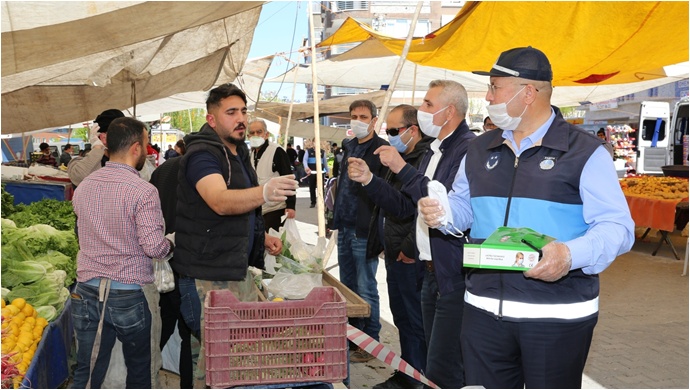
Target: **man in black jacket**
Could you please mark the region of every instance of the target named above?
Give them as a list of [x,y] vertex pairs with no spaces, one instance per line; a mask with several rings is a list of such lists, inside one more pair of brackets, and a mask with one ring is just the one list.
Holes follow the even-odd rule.
[[[363,159],[351,158],[349,162],[348,175],[352,180],[362,184],[369,198],[376,203],[372,216],[367,243],[367,257],[375,257],[383,250],[385,255],[389,301],[394,323],[399,332],[402,359],[421,372],[425,372],[427,350],[422,319],[421,304],[421,281],[424,276],[424,266],[418,259],[418,254],[415,242],[415,217],[416,205],[409,196],[400,191],[402,184],[391,170],[383,179],[372,175]],[[411,105],[400,105],[391,110],[386,119],[388,140],[402,155],[405,162],[418,167],[434,138],[423,135],[417,123],[417,110]],[[397,371],[387,380],[373,388],[421,388],[421,384],[401,372]]]
[[[465,275],[463,271],[463,241],[428,228],[418,214],[416,229],[416,240],[419,257],[426,269],[421,293],[423,322],[428,347],[426,377],[442,388],[461,388],[465,384],[463,362],[459,337],[465,290]],[[429,181],[434,180],[442,184],[445,192],[450,191],[461,161],[475,135],[469,128],[465,120],[468,104],[467,92],[461,84],[450,80],[433,80],[418,111],[418,123],[423,133],[436,138],[417,169],[404,161],[396,150],[390,147],[380,148],[377,152],[382,164],[397,174],[397,178],[403,183],[402,191],[411,196],[415,204],[429,193]]]
[[[191,341],[191,335],[200,340],[200,330],[199,319],[201,308],[201,304],[196,293],[195,279],[188,277],[182,277],[173,270],[176,285],[172,291],[160,294],[160,312],[162,325],[160,345],[162,351],[173,333],[176,325],[181,339],[179,358],[179,373],[180,379],[179,388],[184,389],[193,388],[193,359]],[[165,234],[174,233],[177,202],[177,189],[180,157],[176,156],[168,159],[152,172],[150,183],[157,188],[161,202],[161,207],[165,224]],[[169,263],[173,264],[175,258],[171,258]]]
[[[367,195],[361,184],[353,181],[346,175],[340,175],[338,180],[334,214],[333,228],[338,230],[338,254],[340,281],[370,304],[370,317],[363,319],[351,319],[352,323],[371,337],[378,341],[381,326],[379,319],[380,311],[376,275],[378,256],[367,257],[366,252],[368,231],[374,204]],[[373,152],[380,147],[389,144],[375,133],[374,128],[377,109],[373,102],[366,100],[356,100],[350,105],[351,127],[356,137],[343,143],[344,154],[341,169],[345,173],[348,168],[347,158],[352,157],[360,158],[365,161],[374,175],[382,177],[387,172]],[[357,349],[350,357],[351,362],[365,362],[375,358],[362,349]]]

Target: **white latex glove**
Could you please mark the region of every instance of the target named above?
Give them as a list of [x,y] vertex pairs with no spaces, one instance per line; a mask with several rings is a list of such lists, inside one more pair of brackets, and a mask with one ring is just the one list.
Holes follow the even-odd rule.
[[296,195],[296,190],[298,187],[298,183],[294,178],[296,177],[292,174],[286,175],[272,178],[264,184],[263,191],[263,197],[265,202],[280,202],[286,200],[288,196]]
[[428,190],[429,198],[433,199],[438,201],[443,209],[443,214],[440,215],[437,222],[441,226],[446,226],[448,222],[448,216],[452,215],[448,199],[447,191],[444,185],[437,181],[433,180],[428,183]]
[[171,233],[170,233],[166,235],[165,234],[165,238],[172,242],[174,245],[175,243],[175,232]]
[[572,262],[570,250],[566,244],[554,241],[549,243],[542,248],[543,256],[541,260],[531,269],[524,274],[526,277],[543,280],[549,282],[554,282],[560,279],[569,273]]
[[104,146],[99,137],[99,135],[98,131],[100,127],[97,122],[94,122],[90,128],[89,133],[89,141],[93,149],[96,146]]
[[418,211],[425,223],[431,228],[437,228],[441,226],[441,219],[445,216],[445,212],[439,200],[428,197],[422,197],[418,202]]
[[370,183],[373,178],[373,175],[365,161],[362,159],[351,157],[348,160],[348,177],[353,181],[360,183],[365,186]]

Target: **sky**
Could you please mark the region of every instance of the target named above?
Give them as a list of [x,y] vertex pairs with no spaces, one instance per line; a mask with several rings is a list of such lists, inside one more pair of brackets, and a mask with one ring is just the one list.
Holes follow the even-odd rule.
[[[275,54],[283,54],[294,62],[304,62],[303,58],[297,51],[301,46],[304,38],[308,38],[309,32],[307,13],[308,1],[278,1],[264,4],[261,13],[254,35],[248,58],[249,59]],[[262,92],[272,91],[277,92],[280,98],[284,97],[288,99],[292,98],[292,79],[288,77],[284,84],[276,83],[263,83]],[[294,66],[284,58],[275,57],[266,78],[277,76]],[[306,92],[305,85],[297,83],[295,93],[295,101],[306,102]]]

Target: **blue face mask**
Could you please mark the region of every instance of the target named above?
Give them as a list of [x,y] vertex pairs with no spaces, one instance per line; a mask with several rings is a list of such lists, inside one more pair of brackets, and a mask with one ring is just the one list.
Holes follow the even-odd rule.
[[399,153],[403,153],[407,150],[407,146],[408,146],[412,139],[410,136],[410,139],[405,143],[403,143],[401,139],[402,135],[409,131],[409,126],[407,130],[406,130],[402,133],[396,136],[389,136],[388,139],[391,146],[394,146]]

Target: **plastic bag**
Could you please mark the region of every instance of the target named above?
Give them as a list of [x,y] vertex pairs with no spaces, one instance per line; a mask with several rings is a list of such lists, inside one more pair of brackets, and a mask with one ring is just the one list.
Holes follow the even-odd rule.
[[290,299],[304,299],[314,287],[322,287],[322,274],[307,273],[293,274],[288,271],[281,268],[267,285],[267,289],[273,296]]
[[323,257],[325,253],[326,241],[325,237],[319,237],[316,246],[309,245],[303,242],[300,236],[296,223],[294,219],[287,219],[281,229],[281,239],[283,242],[283,250],[280,256],[277,257],[278,262],[285,265],[281,260],[285,258],[291,259],[308,268],[308,272],[320,274],[323,269]]
[[163,293],[169,292],[173,290],[175,286],[174,275],[171,267],[168,261],[173,255],[169,255],[162,259],[153,259],[154,263],[154,282],[158,290],[158,292]]

